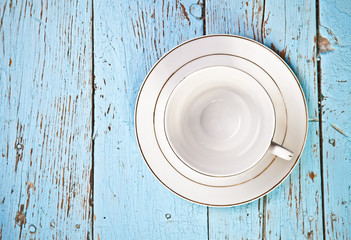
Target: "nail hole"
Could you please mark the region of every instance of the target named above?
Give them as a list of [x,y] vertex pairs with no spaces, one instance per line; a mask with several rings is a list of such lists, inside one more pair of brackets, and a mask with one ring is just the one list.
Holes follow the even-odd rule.
[[16,147],[17,150],[22,150],[23,149],[23,145],[21,144],[17,144]]
[[37,229],[34,225],[30,225],[29,228],[28,228],[30,233],[33,234],[35,233]]

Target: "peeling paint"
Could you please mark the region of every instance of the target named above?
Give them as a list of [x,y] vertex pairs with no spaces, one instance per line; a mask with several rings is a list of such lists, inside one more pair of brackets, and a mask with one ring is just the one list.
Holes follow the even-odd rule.
[[335,130],[341,134],[346,137],[349,136],[339,127],[338,127],[335,125],[331,123],[330,124]]
[[320,35],[318,37],[318,47],[320,52],[322,53],[326,53],[332,51],[334,51],[334,48],[332,48],[331,44],[328,39]]
[[328,141],[334,148],[335,146],[335,139],[329,139]]
[[181,2],[180,4],[182,12],[182,18],[187,20],[189,23],[189,27],[191,23],[191,22],[185,7]]
[[22,204],[19,211],[17,213],[15,217],[15,223],[21,227],[26,224],[26,217],[23,211],[24,211],[24,205]]
[[314,179],[317,175],[312,171],[310,171],[309,174],[310,179],[314,182]]
[[285,60],[287,51],[287,47],[286,47],[281,51],[277,50],[274,44],[272,42],[271,44],[271,49],[277,53],[279,55],[280,55],[281,58]]

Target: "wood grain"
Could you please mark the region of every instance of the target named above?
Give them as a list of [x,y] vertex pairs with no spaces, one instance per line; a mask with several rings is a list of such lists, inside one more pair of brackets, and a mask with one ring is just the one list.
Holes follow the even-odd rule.
[[[10,1],[0,1],[0,239],[247,239],[351,239],[351,139],[351,87],[350,83],[351,37],[349,26],[351,19],[351,4],[346,0],[315,1],[311,0],[284,1],[260,0],[235,1],[225,0],[178,0],[114,1],[102,2],[89,0],[65,1]],[[277,52],[291,67],[299,79],[305,93],[309,112],[309,130],[305,148],[300,161],[293,172],[280,186],[265,197],[245,205],[229,208],[208,208],[187,202],[171,193],[151,174],[139,152],[134,133],[134,107],[138,91],[146,74],[160,57],[179,43],[201,35],[219,33],[237,34],[257,40]]]
[[155,62],[166,52],[180,43],[203,33],[203,22],[190,14],[189,9],[192,4],[197,4],[193,1],[110,1],[104,4],[94,1],[94,53],[95,85],[94,172],[94,239],[207,239],[207,213],[206,208],[186,201],[173,194],[158,182],[147,167],[137,147],[134,130],[134,108],[138,92],[144,78]]
[[351,77],[350,73],[351,65],[351,33],[350,29],[351,17],[351,3],[348,1],[336,0],[338,1],[320,1],[319,18],[319,33],[318,42],[320,57],[320,74],[322,98],[321,96],[323,140],[323,166],[324,188],[324,205],[325,233],[327,239],[351,239],[351,159],[351,127],[350,123],[351,117]]
[[31,238],[80,239],[89,238],[91,229],[89,198],[90,187],[89,182],[91,166],[91,88],[92,81],[91,74],[91,4],[87,1],[81,0],[73,3],[61,1],[56,2],[22,1],[2,1],[0,15],[0,103],[0,125],[1,129],[0,140],[0,162],[1,166],[0,179],[0,239],[27,239]]
[[264,229],[264,238],[271,239],[323,239],[323,224],[321,179],[319,135],[318,92],[318,86],[316,60],[316,45],[315,41],[316,31],[316,2],[311,0],[300,0],[298,1],[286,1],[282,2],[266,1],[265,8],[265,29],[264,44],[276,51],[291,67],[299,80],[305,94],[308,109],[309,125],[308,135],[303,153],[299,162],[289,177],[275,190],[267,195],[267,205],[265,206],[266,218]]
[[[207,0],[205,4],[206,8],[206,34],[234,34],[251,38],[256,40],[261,41],[262,37],[262,33],[261,29],[263,16],[263,1],[238,1],[222,0],[218,1],[214,0]],[[260,199],[245,205],[222,209],[218,208],[209,208],[209,239],[262,239],[263,213],[263,199]]]
[[314,39],[316,31],[315,1],[280,2],[268,1],[249,1],[243,2],[221,1],[206,1],[207,10],[206,27],[206,33],[228,33],[241,35],[260,41],[277,52],[290,65],[297,75],[304,90],[308,104],[310,123],[309,132],[306,147],[299,164],[288,179],[280,186],[267,196],[249,205],[236,207],[230,210],[230,214],[225,214],[220,210],[210,208],[210,233],[217,239],[225,238],[276,239],[280,237],[284,239],[323,238],[321,190],[321,180],[319,154],[318,96],[318,88],[316,72],[316,49]]

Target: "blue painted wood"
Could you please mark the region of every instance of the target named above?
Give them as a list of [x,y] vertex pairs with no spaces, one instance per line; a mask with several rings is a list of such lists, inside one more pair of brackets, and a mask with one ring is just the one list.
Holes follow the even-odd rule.
[[208,33],[228,33],[242,35],[260,41],[277,52],[288,62],[299,78],[304,90],[309,109],[310,127],[306,146],[300,162],[289,178],[279,187],[267,196],[248,205],[235,207],[227,211],[220,209],[210,209],[209,219],[210,225],[210,237],[215,239],[232,238],[245,238],[256,239],[260,238],[277,239],[281,237],[286,239],[323,238],[320,161],[319,156],[318,91],[316,68],[316,50],[314,40],[316,28],[315,1],[276,2],[272,1],[261,2],[257,1],[238,2],[228,1],[207,1],[207,18],[206,24]]
[[[261,29],[263,14],[263,7],[264,1],[237,1],[223,0],[219,1],[215,0],[207,0],[205,5],[206,7],[206,34],[234,34],[251,38],[260,41],[262,38]],[[221,208],[209,208],[209,239],[262,239],[263,211],[263,200],[259,199],[251,203],[236,207],[220,209]]]
[[306,98],[308,110],[309,126],[308,134],[304,151],[298,164],[295,168],[290,176],[274,191],[267,195],[267,202],[265,206],[265,213],[266,219],[264,229],[264,237],[271,239],[323,239],[322,202],[319,133],[318,96],[318,85],[316,59],[316,44],[314,40],[316,35],[316,2],[313,0],[300,0],[298,1],[266,1],[265,8],[264,30],[265,34],[264,39],[264,44],[276,51],[288,63],[295,73],[301,84]]
[[92,84],[91,69],[91,5],[89,1],[80,0],[73,2],[64,1],[52,2],[26,1],[1,1],[0,6],[0,157],[0,239],[63,239],[67,238],[78,239],[89,238],[91,233],[90,209],[89,202],[91,160],[91,94]]
[[[351,193],[350,109],[351,105],[350,75],[351,33],[347,30],[351,21],[351,3],[341,0],[320,0],[320,37],[316,37],[316,1],[305,0],[277,2],[254,0],[244,2],[224,0],[206,0],[205,18],[201,20],[201,7],[195,0],[173,1],[113,1],[105,3],[88,1],[66,2],[28,2],[0,1],[0,165],[0,239],[45,239],[49,238],[96,239],[261,239],[347,239],[351,238],[351,219],[350,215]],[[287,61],[297,75],[304,89],[309,109],[309,134],[300,163],[286,181],[266,197],[245,205],[231,208],[208,208],[190,203],[173,195],[154,178],[142,160],[135,141],[133,123],[134,106],[138,90],[148,70],[167,50],[188,39],[202,35],[205,29],[206,34],[217,33],[231,33],[249,37],[262,42],[276,51]],[[317,62],[320,58],[322,109],[324,213],[322,207],[322,178],[320,162]],[[93,104],[93,67],[95,74],[95,92]],[[94,155],[91,136],[94,127]],[[92,127],[93,110],[95,123]],[[323,236],[323,213],[325,227]],[[94,169],[91,164],[94,156]]]
[[197,0],[185,1],[111,1],[104,3],[94,1],[94,42],[95,98],[95,116],[94,133],[95,137],[94,172],[94,233],[95,239],[207,239],[207,208],[186,201],[176,196],[159,183],[147,167],[137,147],[134,130],[134,107],[138,91],[147,73],[158,59],[169,50],[178,44],[186,40],[202,34],[203,28],[203,22],[189,14],[190,5],[197,3]]
[[264,1],[262,0],[237,1],[223,0],[218,1],[216,0],[206,0],[206,34],[233,34],[242,36],[250,38],[260,42],[262,41],[262,22],[264,10]]
[[320,1],[320,19],[318,44],[320,54],[322,102],[323,156],[324,198],[324,203],[325,233],[327,239],[351,239],[351,149],[351,127],[350,123],[351,117],[351,75],[350,71],[351,67],[351,33],[350,29],[351,17],[351,5],[350,1],[334,0]]

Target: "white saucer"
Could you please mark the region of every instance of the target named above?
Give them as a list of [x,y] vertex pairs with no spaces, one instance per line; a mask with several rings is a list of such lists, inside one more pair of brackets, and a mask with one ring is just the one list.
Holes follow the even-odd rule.
[[273,102],[276,113],[276,124],[275,129],[280,129],[274,132],[273,141],[283,146],[286,133],[287,123],[287,115],[284,100],[279,89],[274,81],[265,71],[255,64],[242,58],[232,55],[215,54],[201,57],[187,63],[174,73],[165,83],[157,99],[154,114],[154,128],[157,142],[166,160],[181,174],[185,177],[200,184],[211,186],[219,186],[221,187],[241,184],[254,178],[263,172],[271,164],[275,157],[269,152],[252,168],[246,171],[245,174],[238,174],[226,177],[215,177],[195,172],[184,164],[174,153],[168,142],[164,129],[164,114],[167,101],[170,93],[180,81],[191,73],[200,69],[218,65],[225,66],[234,67],[242,71],[246,72],[250,71],[250,75],[256,79],[265,89],[269,94]]
[[[140,91],[137,102],[135,114],[135,124],[138,143],[142,154],[147,164],[156,177],[167,187],[176,194],[190,201],[209,206],[229,206],[242,204],[256,199],[266,194],[280,184],[289,174],[297,163],[305,142],[307,131],[307,110],[303,93],[296,77],[284,61],[272,51],[264,46],[252,40],[241,37],[229,35],[210,35],[191,40],[176,47],[157,62],[146,78]],[[167,86],[166,81],[172,77],[179,70],[188,63],[201,58],[205,65],[211,61],[203,57],[207,55],[215,55],[230,56],[240,60],[240,64],[233,61],[224,65],[240,68],[247,73],[257,72],[257,66],[262,70],[271,78],[271,86],[275,85],[279,93],[275,98],[283,98],[286,115],[285,123],[277,121],[275,136],[286,147],[295,153],[291,161],[276,159],[271,155],[267,154],[254,168],[254,172],[247,171],[234,178],[224,178],[219,182],[215,183],[214,178],[209,177],[191,170],[185,173],[186,166],[180,165],[175,167],[167,160],[163,152],[165,149],[159,147],[160,139],[156,138],[154,124],[156,103],[163,88]],[[253,76],[263,85],[267,79]],[[275,100],[271,97],[274,105],[282,105],[281,100]],[[253,63],[244,67],[244,61]],[[161,140],[163,145],[165,140]]]

